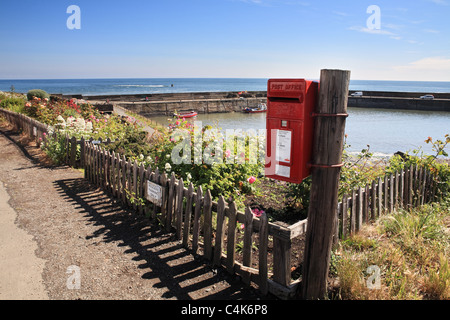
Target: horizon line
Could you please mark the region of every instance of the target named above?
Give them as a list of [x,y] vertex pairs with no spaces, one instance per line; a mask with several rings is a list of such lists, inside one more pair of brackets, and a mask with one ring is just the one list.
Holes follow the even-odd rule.
[[[306,77],[261,77],[152,77],[150,78],[142,77],[94,77],[92,78],[11,78],[7,79],[5,78],[1,78],[0,81],[25,81],[48,80],[114,80],[121,79],[126,80],[143,79],[141,80],[150,79],[213,79],[258,79],[262,80],[275,79],[305,79],[319,81],[319,79],[312,78]],[[389,81],[394,82],[450,82],[450,80],[446,81],[440,80],[391,80],[369,79],[350,79],[350,81],[381,81],[385,82]]]

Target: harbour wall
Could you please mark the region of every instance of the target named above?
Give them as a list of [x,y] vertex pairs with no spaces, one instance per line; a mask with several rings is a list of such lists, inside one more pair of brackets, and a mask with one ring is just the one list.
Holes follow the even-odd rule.
[[[251,92],[202,92],[180,93],[124,95],[98,96],[65,96],[69,98],[72,97],[82,98],[88,100],[92,103],[100,106],[106,104],[112,104],[120,106],[144,116],[163,115],[170,115],[176,112],[183,112],[193,110],[199,113],[210,113],[237,112],[246,107],[255,107],[260,103],[265,103],[267,91],[253,91]],[[420,96],[431,93],[427,92],[420,93],[416,92],[398,92],[364,91],[362,97],[353,97],[350,95],[356,91],[349,91],[348,107],[373,108],[407,110],[438,111],[450,112],[450,93],[432,93],[436,99],[430,100],[420,99]]]
[[169,116],[176,112],[185,112],[193,110],[200,114],[205,113],[215,113],[238,112],[247,107],[255,107],[260,103],[266,103],[266,92],[262,91],[254,91],[241,93],[235,92],[204,92],[160,94],[146,95],[97,96],[83,97],[82,98],[89,101],[101,109],[103,105],[115,105],[126,109],[144,116],[166,115]]

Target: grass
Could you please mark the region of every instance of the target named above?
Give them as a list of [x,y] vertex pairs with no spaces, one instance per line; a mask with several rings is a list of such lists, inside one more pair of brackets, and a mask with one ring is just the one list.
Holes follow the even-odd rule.
[[[337,248],[333,251],[332,260],[332,274],[339,284],[330,293],[332,299],[348,299],[355,300],[368,299],[391,300],[421,300],[425,299],[442,300],[450,300],[450,270],[449,265],[450,243],[450,199],[444,202],[431,204],[408,211],[400,211],[393,214],[381,217],[374,225],[366,226],[359,232],[340,242]],[[373,278],[369,266],[376,266],[380,271],[380,285],[378,289],[369,288],[368,283]]]

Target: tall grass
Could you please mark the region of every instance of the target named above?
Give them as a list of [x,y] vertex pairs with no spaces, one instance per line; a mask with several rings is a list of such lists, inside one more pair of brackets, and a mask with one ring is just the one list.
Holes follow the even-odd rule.
[[[450,243],[450,199],[443,203],[435,203],[408,211],[403,210],[380,218],[375,225],[367,226],[360,232],[341,242],[334,253],[337,258],[333,259],[335,276],[340,284],[334,294],[334,298],[347,299],[437,299],[450,299],[450,269],[449,265]],[[370,275],[366,272],[371,265],[375,265],[380,269],[381,285],[379,289],[368,288],[366,281]]]

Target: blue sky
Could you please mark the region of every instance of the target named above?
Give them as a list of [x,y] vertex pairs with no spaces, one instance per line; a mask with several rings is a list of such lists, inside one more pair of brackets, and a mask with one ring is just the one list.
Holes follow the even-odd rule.
[[[242,77],[246,78],[301,77],[317,79],[324,68],[335,68],[351,70],[353,79],[380,80],[407,80],[450,81],[450,0],[390,0],[351,1],[273,0],[171,0],[87,1],[83,0],[33,1],[0,1],[0,79],[67,78],[103,78],[126,77],[132,78],[173,77]],[[65,12],[70,5],[77,5],[81,10],[81,29],[68,30],[66,22],[71,15]],[[370,29],[367,20],[373,15],[366,8],[375,4],[380,10],[380,29]]]

